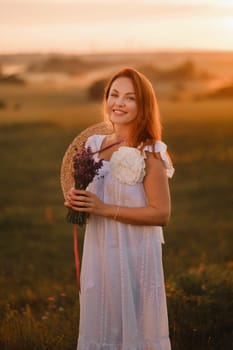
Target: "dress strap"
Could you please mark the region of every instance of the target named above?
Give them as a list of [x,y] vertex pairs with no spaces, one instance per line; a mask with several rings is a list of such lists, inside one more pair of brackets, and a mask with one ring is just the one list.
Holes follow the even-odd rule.
[[166,168],[167,171],[167,175],[170,179],[173,175],[175,170],[172,163],[168,153],[167,150],[167,146],[164,142],[160,141],[156,141],[154,145],[155,146],[147,145],[146,145],[143,150],[145,158],[146,156],[146,151],[149,152],[154,152],[159,153],[164,164]]
[[89,147],[93,150],[92,155],[95,155],[96,153],[100,153],[116,145],[120,144],[125,140],[123,139],[119,140],[108,145],[101,149],[101,147],[103,140],[106,135],[94,135],[90,137],[89,137],[86,142],[85,146],[86,148]]

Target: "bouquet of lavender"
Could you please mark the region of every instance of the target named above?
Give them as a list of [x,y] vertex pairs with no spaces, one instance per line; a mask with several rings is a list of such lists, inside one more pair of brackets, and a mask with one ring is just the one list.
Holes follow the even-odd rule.
[[[84,148],[86,147],[82,146],[84,147],[79,151],[75,148],[76,153],[73,157],[73,173],[75,184],[75,188],[85,190],[89,184],[93,181],[94,177],[99,174],[99,170],[103,164],[103,160],[95,161],[93,156],[96,152],[92,153],[91,147]],[[67,221],[74,224],[81,226],[85,225],[86,221],[87,214],[83,212],[79,212],[72,210],[74,209],[69,209],[67,216]]]

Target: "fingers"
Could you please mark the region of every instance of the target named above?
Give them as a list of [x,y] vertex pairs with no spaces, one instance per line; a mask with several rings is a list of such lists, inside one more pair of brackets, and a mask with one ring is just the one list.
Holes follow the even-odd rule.
[[98,211],[101,204],[99,199],[96,195],[89,191],[83,190],[79,190],[72,188],[67,195],[67,197],[64,204],[65,206],[72,209],[76,211],[83,212],[94,213]]
[[87,192],[82,190],[77,190],[73,191],[67,195],[67,199],[64,204],[64,205],[72,208],[77,210],[86,208],[90,208],[93,207],[93,197],[92,195],[91,197],[89,192],[87,196]]
[[70,208],[71,208],[71,206],[69,202],[67,201],[65,201],[64,204],[65,207]]
[[91,200],[90,202],[90,199],[84,196],[78,196],[77,199],[73,200],[71,200],[71,204],[74,205],[78,207],[90,207],[92,202]]
[[88,191],[79,189],[72,188],[71,191],[72,194],[80,195],[84,195],[91,192]]

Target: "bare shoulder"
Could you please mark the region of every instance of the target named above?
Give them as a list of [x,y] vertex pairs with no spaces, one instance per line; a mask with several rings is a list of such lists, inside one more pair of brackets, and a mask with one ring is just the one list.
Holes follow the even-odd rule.
[[146,153],[146,157],[145,161],[146,165],[146,174],[144,178],[144,186],[145,192],[149,202],[155,207],[159,205],[166,209],[169,207],[169,186],[166,168],[164,162],[159,154],[155,153],[156,154],[150,152]]
[[155,170],[165,172],[166,169],[163,161],[159,152],[151,153],[153,152],[146,152],[146,163],[147,171],[153,170],[154,172]]
[[155,152],[157,153],[146,152],[146,157],[145,161],[146,165],[146,177],[156,178],[161,177],[167,178],[166,168],[164,163],[159,153]]

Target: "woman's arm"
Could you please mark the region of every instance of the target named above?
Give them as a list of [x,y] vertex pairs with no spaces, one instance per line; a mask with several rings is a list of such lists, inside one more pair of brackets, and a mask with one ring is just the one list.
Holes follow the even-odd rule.
[[78,190],[72,190],[65,203],[66,206],[78,211],[83,212],[91,213],[102,216],[112,218],[123,223],[137,225],[146,225],[163,226],[167,224],[170,216],[170,195],[167,175],[162,160],[155,158],[152,153],[148,153],[146,160],[146,175],[144,179],[144,187],[147,199],[147,205],[143,207],[126,207],[107,204],[102,201],[94,194],[88,191]]

